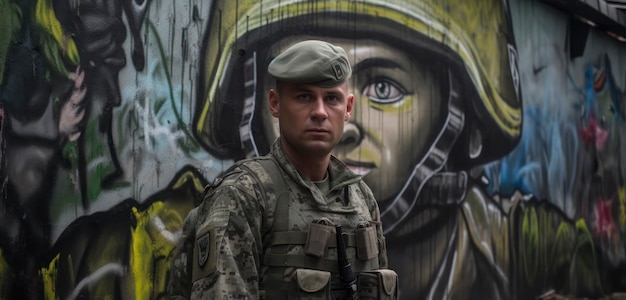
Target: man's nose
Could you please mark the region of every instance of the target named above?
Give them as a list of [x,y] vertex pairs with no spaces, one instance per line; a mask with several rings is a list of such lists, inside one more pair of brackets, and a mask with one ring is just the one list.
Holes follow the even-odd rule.
[[324,100],[322,97],[318,97],[312,104],[312,110],[311,115],[313,119],[322,120],[326,119],[328,118],[328,114],[325,105]]

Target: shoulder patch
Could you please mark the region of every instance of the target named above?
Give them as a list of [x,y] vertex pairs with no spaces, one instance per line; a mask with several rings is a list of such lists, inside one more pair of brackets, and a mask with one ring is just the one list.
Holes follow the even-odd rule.
[[211,251],[209,245],[211,238],[211,233],[212,232],[208,231],[198,238],[196,242],[198,251],[198,266],[201,268],[205,265],[209,255]]
[[198,231],[194,247],[195,248],[193,261],[195,262],[192,269],[192,282],[212,274],[216,271],[217,249],[216,228],[209,225],[209,227],[202,228]]

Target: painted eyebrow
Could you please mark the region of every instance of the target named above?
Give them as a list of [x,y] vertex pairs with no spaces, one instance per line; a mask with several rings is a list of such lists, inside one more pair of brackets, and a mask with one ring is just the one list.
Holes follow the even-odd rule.
[[392,60],[384,58],[367,58],[354,66],[353,71],[355,73],[366,69],[374,67],[392,68],[397,68],[402,70],[406,70],[403,66],[396,62]]

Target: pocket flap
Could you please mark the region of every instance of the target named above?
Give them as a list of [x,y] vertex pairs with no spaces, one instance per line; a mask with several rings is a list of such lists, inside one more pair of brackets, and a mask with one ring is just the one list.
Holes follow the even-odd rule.
[[319,291],[328,285],[330,280],[331,274],[330,272],[324,271],[305,269],[296,269],[296,278],[298,286],[301,290],[306,292],[311,293]]
[[397,286],[397,274],[395,271],[388,269],[379,269],[381,270],[377,270],[382,278],[383,288],[384,286],[384,291],[387,295],[391,295],[394,294]]

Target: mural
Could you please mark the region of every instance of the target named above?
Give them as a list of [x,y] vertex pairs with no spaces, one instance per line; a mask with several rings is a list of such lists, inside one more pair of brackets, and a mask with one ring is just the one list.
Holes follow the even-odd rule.
[[553,293],[573,297],[597,298],[626,292],[626,168],[623,149],[626,145],[625,109],[626,63],[623,44],[592,28],[582,56],[570,57],[567,41],[570,18],[537,0],[368,0],[352,1],[254,0],[172,1],[148,0],[0,0],[0,299],[166,299],[168,271],[185,215],[200,201],[204,187],[237,159],[265,154],[278,132],[267,111],[266,96],[272,81],[264,74],[268,62],[283,48],[305,38],[322,38],[344,46],[353,64],[352,90],[356,108],[335,154],[368,183],[379,200],[391,265],[400,275],[401,299],[532,299]]

